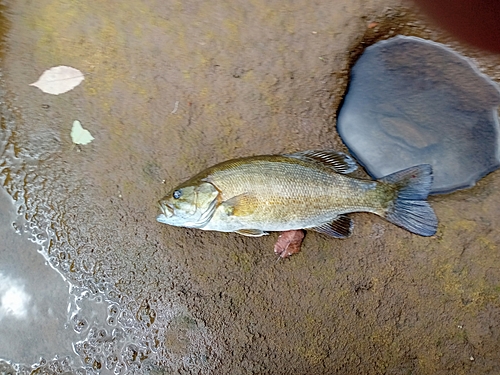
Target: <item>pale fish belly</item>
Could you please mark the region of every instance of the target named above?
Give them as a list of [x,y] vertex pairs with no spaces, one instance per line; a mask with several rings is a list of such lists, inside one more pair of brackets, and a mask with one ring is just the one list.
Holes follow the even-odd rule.
[[207,225],[198,229],[226,232],[235,232],[244,229],[256,229],[264,231],[285,231],[312,228],[331,221],[342,212],[335,213],[333,212],[323,213],[320,215],[315,215],[312,217],[305,217],[301,215],[301,217],[288,216],[287,220],[283,215],[283,220],[276,221],[262,220],[251,216],[241,217],[229,215],[223,210],[217,209],[213,217]]

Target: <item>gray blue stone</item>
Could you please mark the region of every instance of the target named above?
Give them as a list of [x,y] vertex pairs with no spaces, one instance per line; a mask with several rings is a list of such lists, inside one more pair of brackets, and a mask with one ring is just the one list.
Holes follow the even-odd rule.
[[497,108],[500,103],[500,90],[493,81],[483,74],[467,59],[443,45],[414,37],[398,36],[368,47],[353,67],[348,92],[338,116],[338,130],[341,137],[353,154],[372,177],[377,178],[414,165],[426,163],[433,165],[434,177],[432,193],[444,193],[473,186],[481,178],[500,166],[498,137],[499,125]]

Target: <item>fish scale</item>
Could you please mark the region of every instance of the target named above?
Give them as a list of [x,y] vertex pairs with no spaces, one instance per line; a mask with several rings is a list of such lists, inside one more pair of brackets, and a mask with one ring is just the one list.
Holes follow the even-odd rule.
[[303,228],[314,226],[318,220],[323,222],[341,213],[359,211],[373,211],[374,207],[366,202],[366,190],[376,188],[372,181],[367,182],[350,178],[336,173],[332,170],[290,158],[276,157],[268,157],[264,160],[254,159],[222,165],[210,172],[206,179],[219,189],[224,196],[233,197],[243,194],[247,194],[255,197],[253,214],[245,218],[250,227],[254,227],[264,222],[278,225],[296,221],[298,226]]
[[350,175],[356,168],[356,162],[347,155],[330,150],[322,151],[308,151],[287,155],[270,155],[250,157],[227,161],[209,168],[180,185],[159,202],[163,212],[158,221],[172,225],[228,232],[234,231],[246,235],[263,235],[267,231],[282,231],[300,229],[312,229],[341,238],[348,236],[352,227],[351,221],[342,215],[353,212],[372,212],[384,217],[395,224],[420,235],[433,235],[437,226],[437,220],[431,206],[425,201],[432,181],[432,171],[429,165],[417,166],[394,174],[377,181],[358,179]]

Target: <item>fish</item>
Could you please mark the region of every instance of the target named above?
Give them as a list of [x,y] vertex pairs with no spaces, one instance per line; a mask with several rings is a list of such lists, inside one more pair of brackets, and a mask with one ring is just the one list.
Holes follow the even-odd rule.
[[356,178],[353,174],[358,168],[357,162],[347,154],[333,150],[309,150],[289,154],[252,156],[226,161],[206,169],[173,189],[159,201],[160,213],[157,217],[158,222],[173,226],[223,232],[234,232],[245,236],[260,237],[275,231],[283,232],[301,230],[312,230],[336,238],[347,238],[353,233],[353,220],[348,214],[359,212],[373,213],[410,232],[422,236],[431,236],[436,233],[438,220],[427,199],[432,183],[432,168],[428,163],[414,166],[375,180]]

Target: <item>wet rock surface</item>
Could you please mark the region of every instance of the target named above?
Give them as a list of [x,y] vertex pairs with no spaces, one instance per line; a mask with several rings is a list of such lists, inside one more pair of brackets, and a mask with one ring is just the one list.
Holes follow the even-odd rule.
[[[441,222],[437,236],[420,238],[368,214],[353,214],[356,228],[351,238],[338,241],[312,232],[306,236],[300,253],[278,263],[272,249],[279,234],[258,238],[169,227],[156,222],[157,200],[179,182],[215,163],[240,156],[290,152],[307,149],[334,148],[346,151],[335,132],[335,115],[346,88],[350,66],[365,46],[400,32],[450,41],[396,1],[282,2],[179,2],[175,1],[77,2],[43,0],[7,2],[4,14],[8,21],[2,67],[0,182],[13,200],[19,223],[54,269],[58,270],[88,302],[80,301],[82,316],[73,315],[70,327],[80,335],[70,359],[50,358],[18,368],[28,374],[32,368],[39,372],[122,373],[353,373],[495,373],[500,369],[499,342],[500,235],[497,228],[500,177],[495,172],[482,180],[473,189],[430,199]],[[49,96],[30,86],[45,69],[61,64],[76,67],[86,74],[85,82],[65,95]],[[73,146],[69,132],[75,119],[96,138],[89,145]],[[499,80],[498,58],[471,51],[493,79]],[[14,365],[0,355],[0,368],[10,372]]]
[[350,85],[338,118],[339,134],[351,151],[373,177],[377,179],[394,172],[420,164],[432,164],[434,174],[432,193],[444,193],[473,186],[477,180],[500,166],[498,132],[498,106],[500,102],[500,91],[497,85],[481,72],[469,61],[444,45],[413,37],[398,36],[368,47],[352,69]]

